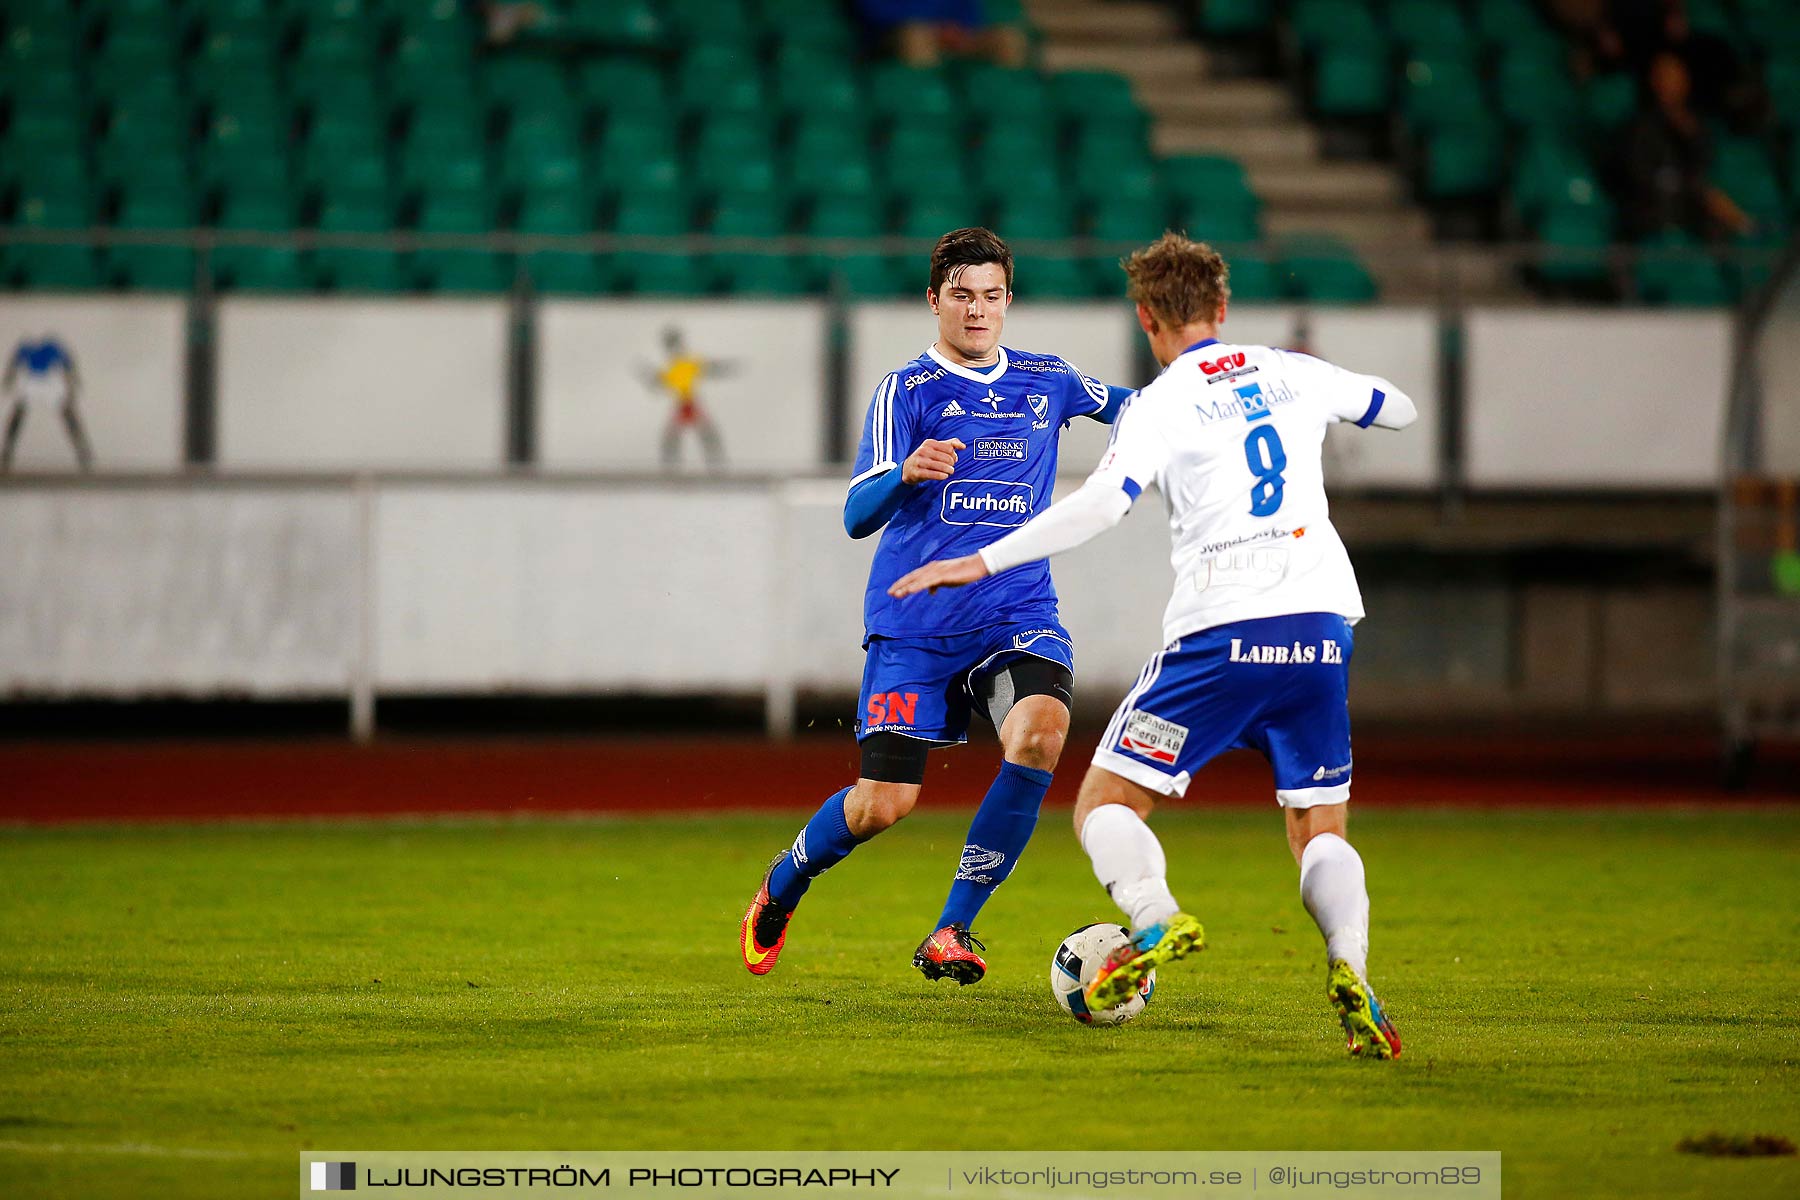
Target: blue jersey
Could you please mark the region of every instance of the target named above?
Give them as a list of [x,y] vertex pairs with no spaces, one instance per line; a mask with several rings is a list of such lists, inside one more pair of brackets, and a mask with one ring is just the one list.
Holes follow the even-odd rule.
[[1055,611],[1056,598],[1047,562],[1041,561],[962,587],[895,600],[886,593],[892,581],[929,561],[972,554],[1049,506],[1056,477],[1059,434],[1064,423],[1077,416],[1111,419],[1108,386],[1079,373],[1058,357],[1000,348],[997,364],[984,370],[955,365],[932,349],[886,378],[876,390],[863,429],[851,488],[899,467],[925,439],[963,441],[951,479],[905,486],[905,497],[882,532],[865,593],[865,627],[867,636],[936,637],[968,632]]
[[47,339],[41,342],[22,341],[16,348],[11,366],[23,369],[27,374],[42,375],[60,367],[66,370],[73,365],[65,350],[56,341]]

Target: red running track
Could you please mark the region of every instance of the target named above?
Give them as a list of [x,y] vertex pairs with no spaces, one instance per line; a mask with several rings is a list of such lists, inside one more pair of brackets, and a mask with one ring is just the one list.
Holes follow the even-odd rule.
[[[855,776],[855,750],[849,737],[810,738],[783,745],[752,737],[698,734],[585,740],[387,740],[364,748],[333,740],[194,743],[0,743],[0,822],[174,821],[517,812],[648,814],[730,810],[809,810]],[[1718,789],[1715,744],[1701,736],[1495,737],[1365,737],[1358,740],[1355,794],[1359,804],[1600,806],[1634,804],[1800,803],[1800,760],[1791,755],[1763,762],[1748,792],[1729,794]],[[933,755],[923,806],[972,808],[999,762],[996,746],[986,742]],[[1212,764],[1196,780],[1182,804],[1273,805],[1267,766],[1253,754],[1238,751]],[[1070,805],[1095,738],[1074,736],[1048,802]]]

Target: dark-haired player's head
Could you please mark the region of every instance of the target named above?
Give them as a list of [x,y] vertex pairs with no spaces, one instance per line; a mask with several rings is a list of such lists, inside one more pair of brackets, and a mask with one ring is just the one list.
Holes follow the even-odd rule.
[[1120,262],[1128,278],[1127,294],[1136,304],[1138,319],[1160,363],[1165,366],[1193,341],[1213,334],[1225,318],[1229,297],[1229,268],[1221,255],[1206,243],[1195,242],[1172,231]]
[[949,231],[938,240],[931,257],[929,302],[938,320],[940,349],[949,357],[969,363],[984,363],[994,360],[1011,296],[1014,257],[1004,241],[987,228],[973,227]]

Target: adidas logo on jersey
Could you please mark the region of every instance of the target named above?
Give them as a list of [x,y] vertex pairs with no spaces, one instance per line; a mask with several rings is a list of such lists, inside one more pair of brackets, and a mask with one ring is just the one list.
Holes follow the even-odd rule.
[[941,416],[945,417],[960,416],[967,415],[967,410],[964,409],[957,400],[952,399],[942,411]]

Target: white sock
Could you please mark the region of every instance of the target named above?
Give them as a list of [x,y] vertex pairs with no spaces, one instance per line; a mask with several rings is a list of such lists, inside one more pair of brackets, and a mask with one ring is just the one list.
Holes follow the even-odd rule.
[[1333,832],[1315,835],[1305,846],[1300,863],[1300,888],[1302,901],[1326,939],[1328,958],[1345,960],[1362,978],[1367,979],[1369,907],[1363,862],[1354,847]]
[[1132,809],[1122,804],[1101,805],[1087,816],[1078,839],[1091,858],[1096,876],[1117,905],[1126,913],[1134,932],[1171,918],[1180,910],[1166,883],[1166,857],[1154,833]]

